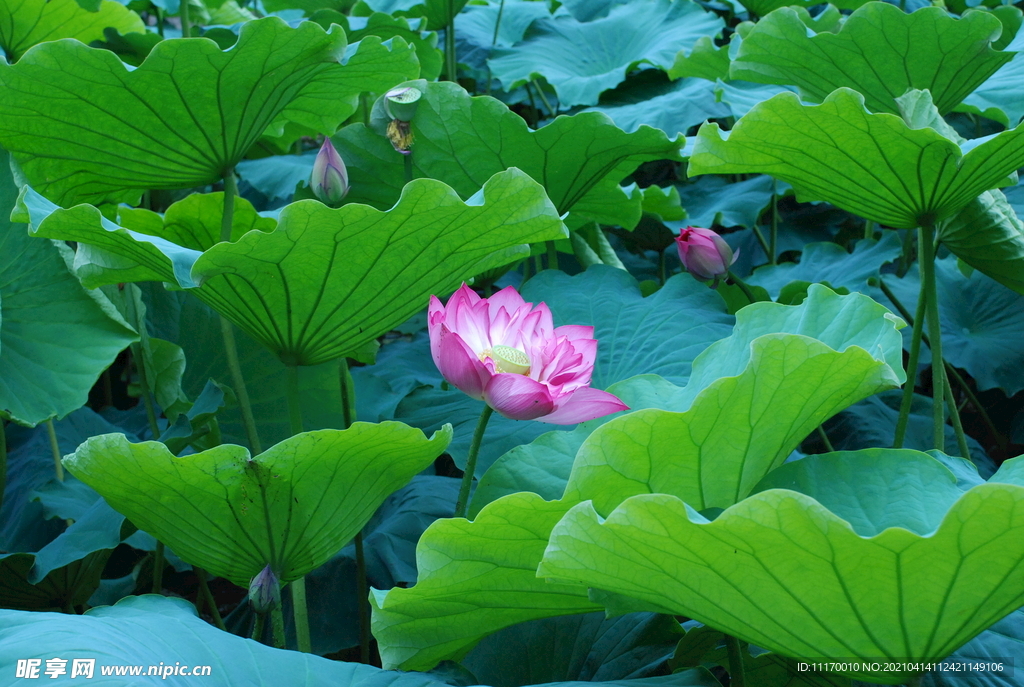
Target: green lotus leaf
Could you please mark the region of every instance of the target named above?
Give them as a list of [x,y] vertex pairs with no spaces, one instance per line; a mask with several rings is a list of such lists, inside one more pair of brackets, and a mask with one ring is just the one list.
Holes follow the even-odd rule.
[[852,254],[834,242],[822,242],[807,244],[802,253],[799,263],[785,263],[777,265],[766,265],[756,270],[747,282],[766,288],[773,298],[777,298],[783,288],[792,281],[827,282],[834,288],[842,287],[868,293],[867,280],[873,277],[877,278],[881,267],[896,260],[902,252],[901,241],[896,232],[884,232],[880,239],[860,239],[855,245]]
[[[43,579],[34,584],[28,581],[35,563],[35,555],[31,553],[20,553],[0,554],[0,599],[4,608],[10,608],[34,611],[57,611],[87,603],[99,584],[102,573],[110,554],[110,549],[90,552],[83,558],[51,572]],[[40,613],[32,613],[38,617]]]
[[718,35],[724,26],[721,19],[691,1],[673,2],[669,0],[639,0],[613,7],[606,17],[583,23],[567,14],[539,18],[532,23],[522,42],[513,49],[496,49],[488,63],[494,77],[500,80],[505,90],[512,90],[539,76],[545,78],[558,94],[559,109],[567,109],[576,105],[596,105],[601,93],[624,81],[627,73],[642,64],[669,69],[679,51],[689,49],[701,37]]
[[688,218],[687,223],[695,226],[708,227],[715,225],[726,227],[742,226],[747,227],[755,226],[762,212],[771,202],[773,190],[773,179],[765,175],[759,175],[732,184],[724,177],[709,176],[698,179],[692,183],[678,186],[681,203],[686,209]]
[[[201,187],[221,179],[276,120],[283,118],[328,134],[355,109],[353,97],[369,83],[382,84],[374,75],[381,67],[379,38],[345,49],[345,36],[340,29],[327,33],[312,21],[291,29],[277,17],[246,22],[236,44],[226,52],[207,39],[172,39],[159,42],[141,66],[130,71],[113,53],[68,40],[46,43],[31,50],[15,65],[0,65],[0,144],[10,150],[34,188],[58,204],[138,202],[143,190]],[[409,60],[410,50],[402,41],[406,55],[394,53],[399,62]]]
[[713,81],[728,78],[730,66],[729,46],[715,46],[713,38],[709,36],[700,37],[689,52],[683,50],[677,53],[674,63],[667,73],[670,78],[675,79],[690,77]]
[[[37,212],[32,221],[35,235],[71,239],[97,246],[147,267],[147,274],[131,274],[137,278],[178,282],[290,364],[315,365],[358,350],[420,310],[431,294],[454,290],[461,281],[490,268],[505,265],[526,250],[521,244],[563,238],[566,231],[540,186],[517,169],[495,174],[474,197],[465,203],[446,184],[428,178],[409,183],[397,205],[385,212],[354,203],[335,210],[311,200],[296,202],[283,209],[274,232],[250,231],[233,242],[218,243],[201,253],[159,237],[151,237],[113,225],[88,206]],[[116,282],[127,273],[95,264],[83,270],[92,285]],[[207,215],[190,230],[202,246],[205,227],[220,224],[217,215]],[[264,227],[250,208],[235,229]],[[166,224],[159,231],[183,241],[182,228]],[[47,202],[35,193],[36,205]],[[447,269],[442,273],[434,268],[443,264]],[[133,222],[145,216],[131,215]]]
[[[552,521],[582,499],[596,499],[610,510],[629,495],[668,487],[699,496],[702,507],[730,505],[750,491],[766,472],[779,465],[811,430],[832,414],[865,396],[902,383],[901,346],[896,317],[860,293],[841,297],[815,284],[802,305],[757,304],[739,311],[733,335],[709,347],[694,362],[688,386],[681,390],[666,382],[637,384],[638,397],[687,411],[642,410],[617,417],[595,429],[579,449],[562,499],[551,503],[532,493],[510,494],[483,506],[472,523],[459,519],[438,521],[425,534],[418,547],[419,581],[413,588],[376,592],[373,624],[386,666],[426,670],[445,658],[456,660],[483,637],[515,622],[592,609],[584,588],[554,587],[529,575]],[[564,467],[538,479],[551,489]]]
[[[471,97],[456,84],[419,81],[406,83],[424,92],[410,127],[414,137],[412,160],[414,177],[431,177],[446,182],[465,198],[476,191],[491,175],[511,167],[517,167],[542,184],[559,213],[573,212],[591,220],[633,228],[641,217],[640,200],[630,201],[618,184],[643,162],[662,159],[679,160],[680,140],[671,140],[661,131],[642,126],[634,133],[621,132],[604,114],[588,113],[559,117],[536,132],[529,129],[524,120],[502,103],[490,97]],[[382,209],[394,205],[405,182],[404,156],[394,150],[386,138],[359,124],[348,126],[332,139],[349,169],[351,189],[348,199],[352,202],[365,202]]]
[[[801,9],[809,9],[818,4],[815,0],[739,0],[741,4],[755,16],[762,17],[780,8],[791,6]],[[835,0],[831,5],[841,10],[854,10],[871,1],[869,0]]]
[[[437,687],[444,684],[429,676],[391,673],[366,665],[328,660],[315,655],[279,650],[221,631],[198,617],[193,606],[184,599],[146,595],[129,597],[112,606],[94,608],[79,616],[51,613],[34,613],[0,610],[0,638],[6,649],[0,659],[0,669],[6,675],[15,675],[16,659],[36,657],[43,659],[40,675],[45,678],[45,659],[57,656],[67,659],[68,675],[74,658],[97,659],[93,679],[84,682],[103,685],[148,684],[194,681],[217,687],[240,687],[258,684],[299,684],[316,687]],[[145,677],[148,665],[173,667],[177,664],[185,666],[211,666],[210,675],[200,677]],[[143,665],[142,677],[101,677],[100,666],[111,665]]]
[[738,119],[744,116],[757,105],[774,96],[788,91],[795,92],[795,88],[788,86],[782,86],[767,84],[759,84],[741,80],[727,81],[718,78],[714,89],[716,100],[726,105],[734,118]]
[[[952,474],[928,455],[910,451],[875,449],[861,452],[808,457],[776,471],[761,486],[767,489],[731,506],[710,522],[674,494],[643,494],[625,500],[603,520],[590,501],[575,506],[555,528],[537,575],[563,584],[572,582],[656,604],[786,656],[809,660],[888,656],[936,662],[1024,602],[1024,585],[1014,573],[1024,560],[1024,488],[1017,460],[1010,462],[988,482],[961,493]],[[914,672],[849,671],[848,677],[896,685],[914,677]]]
[[86,43],[103,38],[105,28],[115,29],[124,35],[131,32],[146,33],[146,27],[139,15],[114,0],[99,0],[97,11],[89,11],[80,6],[76,0],[22,0],[18,2],[9,2],[0,7],[0,49],[6,52],[9,62],[17,61],[31,46],[47,41],[70,38]]
[[896,99],[910,89],[929,89],[940,114],[947,113],[1014,56],[1012,52],[993,51],[991,43],[1002,32],[1002,24],[993,14],[972,11],[961,18],[951,17],[943,8],[931,7],[910,13],[884,2],[869,2],[852,13],[837,33],[826,31],[813,35],[794,8],[784,7],[768,14],[744,35],[739,51],[730,68],[730,78],[769,84],[798,86],[805,99],[820,102],[838,87],[849,87],[861,93],[870,111],[900,114]]
[[242,446],[224,445],[182,458],[173,456],[162,443],[150,442],[131,444],[123,435],[111,434],[90,438],[63,462],[70,472],[99,492],[115,508],[139,527],[170,546],[182,559],[242,586],[269,564],[283,583],[294,580],[323,564],[363,527],[383,500],[432,463],[452,439],[449,427],[427,439],[420,431],[391,421],[377,425],[357,422],[348,430],[324,430],[303,433],[277,444],[253,459]]
[[552,529],[572,504],[545,501],[535,493],[517,493],[491,503],[471,522],[460,518],[438,520],[427,529],[418,542],[416,560],[419,578],[417,584],[409,589],[372,590],[370,600],[373,607],[372,631],[379,644],[383,667],[407,670],[428,670],[444,659],[458,660],[485,636],[499,629],[533,619],[600,610],[601,606],[588,600],[586,589],[575,585],[550,584],[536,577],[536,569]]
[[35,425],[48,419],[63,417],[85,404],[91,388],[120,352],[138,337],[103,294],[85,290],[69,269],[74,255],[65,244],[30,238],[23,225],[8,220],[17,195],[5,151],[0,150],[0,370],[0,416],[27,425]]
[[960,211],[983,192],[1005,183],[1006,177],[1024,164],[1024,127],[968,142],[963,148],[931,128],[912,129],[897,115],[868,113],[861,94],[842,87],[827,97],[821,105],[803,105],[795,94],[782,93],[756,106],[725,136],[716,124],[704,124],[698,134],[689,165],[690,175],[763,172],[793,185],[799,200],[826,200],[841,208],[892,227],[909,228],[940,221]]
[[[364,24],[354,17],[349,17],[350,28],[346,31],[350,41],[360,41],[369,36],[376,36],[384,40],[398,36],[415,48],[417,61],[420,67],[419,77],[429,80],[437,79],[442,69],[443,55],[437,48],[438,36],[436,32],[426,32],[421,30],[423,22],[419,20],[410,20],[381,13],[375,13],[366,19]],[[401,77],[395,82],[403,80],[408,77]],[[378,92],[375,88],[370,92]]]
[[467,3],[467,0],[363,0],[364,4],[374,12],[389,14],[399,17],[423,17],[427,19],[427,29],[434,31],[439,30],[448,26],[453,15],[458,15]]
[[991,190],[981,194],[955,215],[939,226],[939,238],[945,246],[964,262],[1018,293],[1024,294],[1024,227],[1015,209],[1009,203],[1006,196],[1000,190]]
[[965,98],[956,109],[959,111],[974,112],[999,122],[1008,127],[1015,126],[1024,116],[1024,105],[1019,96],[1019,85],[1024,77],[1024,55],[1019,51],[1024,51],[1024,33],[1018,29],[1017,36],[1004,48],[1007,52],[1018,51],[1011,61],[1003,66]]

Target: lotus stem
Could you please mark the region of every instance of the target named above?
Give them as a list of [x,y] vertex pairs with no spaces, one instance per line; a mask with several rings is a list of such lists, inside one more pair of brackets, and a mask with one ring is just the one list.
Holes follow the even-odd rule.
[[538,82],[534,81],[534,85],[542,102],[550,117],[554,118],[557,114],[555,110],[547,99],[542,87]]
[[64,480],[64,472],[61,460],[62,457],[52,418],[45,421],[46,427],[55,468],[56,479],[62,483]]
[[282,604],[279,604],[270,611],[270,615],[272,630],[272,637],[273,645],[277,648],[286,649],[284,622]]
[[6,485],[7,461],[6,426],[6,422],[0,417],[0,506],[2,506]]
[[[200,594],[209,608],[215,625],[221,630],[226,632],[227,630],[208,584],[208,576],[206,571],[202,568],[195,567],[194,570],[198,579]],[[258,618],[263,618],[262,614],[256,614]]]
[[493,411],[490,406],[486,405],[482,411],[470,444],[465,471],[462,480],[455,511],[454,517],[466,517],[470,489],[473,480],[479,452],[485,430]]
[[[907,366],[907,380],[904,386],[902,399],[894,437],[893,448],[902,448],[904,442],[912,404],[923,332],[925,315],[927,303],[927,292],[922,280],[915,315],[912,322],[912,330],[911,343]],[[887,291],[888,287],[883,286],[883,292]],[[886,295],[892,298],[889,291]]]
[[454,0],[447,0],[447,8],[449,16],[449,22],[446,28],[445,35],[445,45],[446,75],[449,81],[457,83],[457,66],[455,26],[455,4]]
[[817,431],[828,453],[834,452],[835,450],[827,434],[824,429],[823,425],[818,424]]
[[738,277],[730,270],[727,274],[727,278],[738,286],[748,300],[751,305],[757,302],[756,296],[747,284],[743,280]]
[[771,247],[765,238],[761,230],[755,222],[752,227],[752,230],[758,242],[766,256],[770,260],[772,255],[772,251]]
[[551,240],[546,241],[546,249],[548,269],[557,270],[558,268],[558,255],[555,241]]
[[876,226],[875,220],[867,219],[866,218],[864,228],[864,238],[869,239],[873,239]]
[[667,280],[666,257],[666,249],[662,249],[659,253],[658,262],[658,272],[659,282],[663,287]]
[[[360,645],[360,662],[370,664],[370,617],[368,603],[368,595],[369,589],[366,571],[366,563],[362,532],[358,532],[354,538],[357,572],[357,599]],[[341,358],[339,374],[343,421],[343,429],[348,429],[355,420],[355,389],[347,358]]]
[[403,159],[405,178],[405,183],[408,184],[413,180],[413,170],[412,151],[411,150],[403,154]]
[[180,7],[180,15],[182,34],[183,38],[192,38],[192,30],[190,18],[190,9],[188,0],[181,0]]
[[500,0],[499,8],[492,39],[492,48],[496,46],[496,44],[498,37],[505,4],[505,0]]
[[311,644],[306,596],[306,590],[304,576],[290,582],[293,616],[296,636],[297,648],[300,652],[311,653]]
[[[965,458],[970,459],[969,451],[958,408],[953,398],[950,380],[951,376],[955,379],[967,398],[978,410],[993,436],[998,442],[999,434],[987,413],[982,406],[965,381],[950,363],[943,361],[946,374],[944,395],[950,410],[951,419],[957,436],[958,445]],[[920,312],[921,308],[919,303],[917,316],[913,320],[905,307],[888,287],[883,280],[879,280],[881,290],[897,308],[903,318],[912,326],[923,317]],[[929,337],[922,333],[918,342],[919,347],[922,340],[925,345],[930,346]],[[914,365],[916,370],[916,359]]]
[[729,666],[730,687],[745,687],[745,675],[742,648],[737,638],[728,634],[724,636],[728,656]]
[[927,292],[926,317],[932,355],[933,411],[933,447],[938,450],[944,450],[944,391],[945,379],[942,352],[940,321],[937,298],[935,266],[934,225],[928,222],[919,227],[920,268],[923,287]]
[[289,364],[286,368],[286,394],[290,425],[290,430],[292,437],[303,432],[303,426],[300,395],[298,372],[298,366]]
[[165,545],[157,539],[153,554],[152,591],[155,594],[162,594],[162,584],[163,570],[165,566]]
[[773,178],[772,193],[771,201],[772,205],[769,252],[769,263],[773,265],[777,264],[778,219],[779,221],[777,186],[777,180]]
[[[246,385],[239,361],[236,341],[233,326],[222,314],[220,320],[222,336],[228,366],[232,379],[232,384],[239,403],[242,419],[253,456],[263,453]],[[224,199],[220,240],[224,242],[230,241],[233,222],[234,200],[237,190],[233,169],[228,169],[224,176]]]
[[261,643],[264,632],[266,614],[254,613],[254,620],[253,629],[250,638]]

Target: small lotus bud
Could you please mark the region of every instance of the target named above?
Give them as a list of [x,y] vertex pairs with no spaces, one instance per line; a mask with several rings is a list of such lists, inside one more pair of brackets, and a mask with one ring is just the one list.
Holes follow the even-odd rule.
[[402,87],[393,89],[384,95],[384,108],[388,116],[392,119],[407,123],[411,121],[417,109],[422,93],[419,89],[412,87]]
[[713,230],[696,227],[687,227],[682,229],[679,236],[675,239],[680,259],[687,271],[700,280],[717,279],[725,275],[738,256],[733,254],[731,247]]
[[343,161],[328,137],[324,142],[315,160],[310,183],[312,191],[320,201],[329,206],[338,206],[349,190],[347,170]]
[[268,564],[259,574],[250,581],[248,596],[255,613],[266,613],[278,606],[281,601],[281,593],[279,580]]

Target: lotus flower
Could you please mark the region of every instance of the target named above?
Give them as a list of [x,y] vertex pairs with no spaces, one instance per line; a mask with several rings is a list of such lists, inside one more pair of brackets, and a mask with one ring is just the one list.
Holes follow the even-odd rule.
[[313,192],[318,199],[326,205],[337,206],[347,194],[349,190],[347,169],[342,159],[334,147],[329,138],[326,138],[314,162],[310,185]]
[[554,328],[551,313],[546,305],[527,303],[513,287],[508,287],[484,300],[463,283],[444,306],[432,295],[428,312],[428,323],[432,354],[435,364],[448,382],[470,396],[483,401],[503,416],[517,420],[535,420],[556,424],[573,424],[628,409],[616,396],[589,386],[598,346],[590,326],[569,325]]
[[680,235],[675,239],[681,262],[689,273],[701,280],[716,279],[726,275],[738,256],[733,254],[731,247],[715,232],[710,229],[689,226],[681,230]]

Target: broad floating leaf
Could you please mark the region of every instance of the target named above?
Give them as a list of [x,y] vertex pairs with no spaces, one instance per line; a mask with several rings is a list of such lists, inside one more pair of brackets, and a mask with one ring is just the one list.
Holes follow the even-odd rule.
[[32,426],[51,418],[63,417],[85,404],[95,382],[121,351],[138,337],[102,294],[85,290],[69,269],[74,254],[65,245],[31,238],[22,224],[12,223],[9,219],[17,194],[8,163],[8,154],[0,149],[0,371],[0,417]]
[[[406,83],[424,92],[410,126],[414,137],[413,176],[437,178],[453,187],[464,198],[475,192],[491,176],[510,167],[517,167],[542,184],[560,214],[570,212],[607,224],[634,227],[641,217],[640,200],[631,203],[619,186],[620,180],[634,171],[642,162],[664,159],[680,160],[681,139],[670,139],[661,131],[644,126],[630,134],[619,129],[607,116],[593,112],[558,117],[540,130],[531,131],[524,120],[499,101],[489,97],[471,97],[456,84],[419,81]],[[384,136],[377,135],[359,123],[345,128],[332,138],[350,173],[350,202],[366,202],[379,208],[390,207],[397,199],[405,182],[404,156],[396,152]]]
[[[817,0],[738,0],[741,4],[753,14],[759,17],[763,17],[773,11],[783,7],[792,6],[808,9],[820,4]],[[831,5],[841,10],[854,10],[871,1],[869,0],[835,0]]]
[[[43,44],[30,51],[15,65],[0,65],[0,144],[10,150],[35,188],[58,204],[137,202],[144,189],[186,188],[214,183],[236,164],[274,121],[281,117],[329,134],[333,129],[316,128],[332,121],[335,126],[355,108],[351,100],[381,66],[375,62],[356,71],[349,83],[342,61],[359,63],[364,45],[352,46],[355,53],[346,60],[345,37],[340,29],[328,33],[311,21],[292,29],[276,16],[246,22],[235,45],[228,52],[206,39],[172,39],[159,42],[141,66],[131,71],[112,53],[67,40]],[[377,38],[365,45],[368,49],[381,48]]]
[[[541,187],[517,169],[495,174],[469,202],[463,202],[447,185],[432,179],[419,179],[406,186],[398,203],[386,212],[353,203],[334,210],[312,200],[296,202],[283,209],[274,232],[250,231],[233,242],[217,243],[201,253],[161,237],[148,236],[113,225],[88,205],[61,211],[30,190],[24,198],[36,235],[90,243],[148,268],[147,274],[133,274],[134,278],[179,283],[278,355],[287,364],[316,365],[355,351],[419,311],[430,295],[453,291],[461,281],[485,270],[507,264],[526,250],[521,244],[564,238],[565,230]],[[199,248],[212,238],[204,229],[220,224],[217,216],[209,215],[189,229]],[[88,267],[92,286],[123,280],[124,272]],[[162,229],[146,229],[184,241],[187,231],[166,223]],[[248,207],[235,229],[264,226]],[[143,219],[146,215],[131,215],[132,223]]]
[[960,18],[951,17],[943,8],[930,7],[910,13],[885,2],[869,2],[852,13],[837,33],[825,31],[812,36],[795,8],[785,7],[771,12],[744,35],[737,57],[732,62],[729,78],[769,84],[798,86],[805,99],[821,102],[836,88],[847,86],[861,93],[870,111],[900,114],[896,99],[910,89],[929,89],[941,114],[948,113],[979,85],[1011,59],[1014,53],[993,51],[991,44],[1003,29],[997,17],[983,12],[971,12]]
[[[875,449],[861,452],[807,457],[777,470],[763,483],[764,490],[728,508],[711,523],[675,494],[646,494],[628,498],[603,520],[589,501],[575,506],[555,528],[537,575],[563,583],[574,582],[664,607],[781,654],[806,660],[890,656],[936,662],[1024,602],[1024,584],[1015,573],[1024,559],[1024,485],[1011,460],[989,481],[962,494],[953,475],[929,455],[910,451]],[[847,672],[851,677],[889,684],[905,683],[915,672]]]
[[283,583],[299,578],[328,560],[363,527],[384,499],[433,462],[451,440],[451,429],[445,428],[428,439],[419,431],[396,422],[377,424],[356,423],[348,430],[324,430],[302,433],[276,445],[253,459],[243,446],[224,445],[178,459],[160,442],[129,443],[123,434],[110,434],[90,438],[64,460],[68,471],[97,490],[115,508],[140,528],[169,545],[181,558],[243,587],[269,563]]
[[960,146],[930,128],[912,129],[899,116],[866,112],[862,94],[842,87],[827,97],[821,105],[803,105],[795,94],[783,93],[754,107],[727,135],[715,124],[704,124],[698,134],[689,166],[690,175],[763,172],[792,184],[800,200],[825,200],[841,208],[892,227],[909,228],[941,221],[960,211],[984,191],[997,187],[1024,162],[1024,126]]
[[596,105],[601,93],[624,81],[627,73],[642,63],[665,69],[670,68],[679,50],[691,48],[700,37],[717,35],[724,28],[722,20],[689,0],[674,2],[667,0],[639,0],[613,7],[606,17],[583,23],[568,14],[534,20],[522,43],[513,50],[500,48],[488,62],[494,77],[500,80],[505,90],[512,90],[542,75],[558,94],[559,110],[577,105]]
[[99,0],[97,11],[89,11],[80,6],[76,0],[22,0],[18,2],[6,2],[0,6],[0,50],[5,51],[10,62],[16,61],[31,47],[39,43],[66,38],[72,38],[87,44],[104,38],[104,29],[114,29],[124,35],[131,32],[146,33],[146,27],[140,16],[115,0]]

